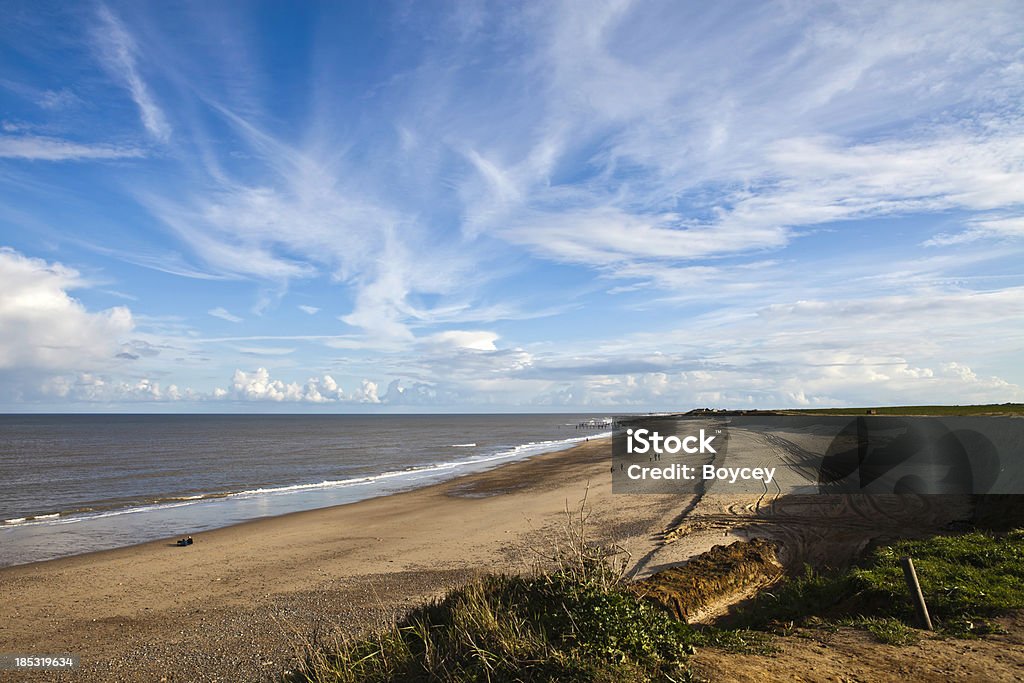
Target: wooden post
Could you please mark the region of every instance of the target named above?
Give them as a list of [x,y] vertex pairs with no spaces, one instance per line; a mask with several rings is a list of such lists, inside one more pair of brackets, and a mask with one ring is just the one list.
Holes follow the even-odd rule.
[[912,559],[910,556],[901,558],[901,563],[907,585],[916,609],[918,620],[922,628],[931,631],[933,627],[922,591],[917,576]]

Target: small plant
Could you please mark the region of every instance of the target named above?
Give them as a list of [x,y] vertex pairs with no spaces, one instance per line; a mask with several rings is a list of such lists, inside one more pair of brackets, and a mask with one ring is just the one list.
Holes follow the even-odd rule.
[[842,620],[842,624],[867,630],[877,641],[894,646],[904,646],[914,644],[920,640],[921,632],[908,626],[900,620],[890,617],[859,617],[854,619]]

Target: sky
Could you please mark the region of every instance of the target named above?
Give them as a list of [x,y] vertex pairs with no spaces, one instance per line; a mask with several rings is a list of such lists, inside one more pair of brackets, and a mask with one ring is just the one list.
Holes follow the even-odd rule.
[[0,2],[0,411],[365,412],[637,411],[1023,401],[1024,397],[1024,4],[1017,2],[350,2]]

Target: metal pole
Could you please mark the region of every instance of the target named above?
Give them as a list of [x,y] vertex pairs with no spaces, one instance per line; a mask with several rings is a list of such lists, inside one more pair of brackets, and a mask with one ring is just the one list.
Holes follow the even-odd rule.
[[926,604],[916,573],[912,559],[910,556],[901,558],[901,563],[907,585],[916,609],[918,620],[922,628],[931,631],[933,628]]

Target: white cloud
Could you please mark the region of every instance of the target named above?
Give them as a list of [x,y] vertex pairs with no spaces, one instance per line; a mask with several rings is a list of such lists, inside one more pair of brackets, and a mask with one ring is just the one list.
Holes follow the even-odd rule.
[[353,310],[340,318],[370,338],[385,343],[409,342],[414,336],[408,326],[432,314],[417,308],[411,300],[417,296],[463,294],[461,275],[472,267],[471,248],[444,240],[428,239],[426,226],[401,212],[372,200],[366,192],[353,190],[347,169],[340,171],[322,158],[324,144],[307,152],[280,142],[227,112],[222,111],[245,139],[263,177],[259,186],[236,181],[221,171],[194,191],[169,197],[156,192],[139,192],[139,200],[159,219],[174,230],[214,272],[272,281],[282,288],[291,279],[312,277],[323,272],[354,291]]
[[112,76],[122,81],[138,108],[144,127],[156,139],[165,142],[169,140],[172,131],[164,113],[154,99],[147,85],[139,73],[137,61],[138,46],[121,21],[104,5],[100,5],[98,11],[99,25],[96,32],[96,39],[103,59]]
[[296,349],[292,347],[262,347],[240,346],[236,349],[241,353],[251,355],[280,356],[293,354]]
[[217,307],[207,311],[208,315],[233,323],[238,323],[243,322],[244,319],[231,313],[222,307]]
[[460,348],[481,351],[492,351],[496,350],[494,342],[498,339],[498,335],[492,332],[482,331],[450,330],[431,335],[427,340],[428,343],[438,344],[446,346],[448,345]]
[[598,407],[613,410],[617,407],[634,406],[638,409],[688,410],[693,407],[765,408],[845,406],[960,404],[1018,401],[1024,398],[1024,389],[996,377],[981,377],[968,367],[957,363],[949,363],[937,368],[924,368],[902,363],[876,365],[869,362],[820,367],[794,366],[753,375],[748,371],[720,368],[698,371],[617,375],[593,375],[566,382],[551,384],[549,389],[538,394],[533,401],[537,405],[563,407]]
[[132,380],[116,380],[106,376],[89,373],[79,373],[71,375],[54,375],[44,380],[36,393],[29,396],[35,399],[59,399],[63,401],[90,403],[104,403],[108,404],[146,402],[169,402],[201,400],[203,397],[195,392],[191,388],[181,389],[175,384],[167,385],[165,389],[160,382],[144,377]]
[[271,378],[269,370],[261,367],[253,372],[235,371],[230,389],[216,388],[213,393],[213,398],[252,401],[311,403],[343,402],[348,403],[380,403],[377,386],[374,382],[363,380],[360,385],[351,392],[346,392],[329,374],[318,378],[311,378],[304,384],[289,382]]
[[360,381],[360,386],[354,390],[350,395],[350,400],[360,403],[370,403],[372,404],[379,403],[383,400],[379,396],[379,392],[378,385],[374,382],[365,379]]
[[460,398],[457,394],[441,389],[438,385],[425,382],[415,382],[408,386],[403,386],[401,380],[393,380],[389,385],[381,402],[396,406],[412,406],[427,407],[457,404]]
[[[862,143],[828,137],[783,139],[772,142],[745,162],[743,187],[728,189],[741,179],[727,175],[702,180],[724,185],[712,198],[713,204],[690,209],[713,214],[709,219],[697,220],[678,213],[642,213],[618,205],[638,198],[627,196],[613,199],[577,192],[572,206],[537,210],[524,206],[510,216],[507,210],[491,232],[528,247],[541,258],[600,267],[614,276],[621,273],[620,267],[636,261],[691,261],[787,246],[799,228],[882,216],[933,213],[954,209],[983,211],[1024,204],[1024,136],[999,128],[971,136],[941,128],[930,138]],[[932,244],[966,241],[984,234],[1019,234],[1019,218],[1000,221],[977,219],[972,231],[954,237],[940,236]],[[543,204],[549,190],[539,188],[529,194]]]
[[133,148],[99,144],[83,144],[55,138],[32,136],[0,136],[0,158],[51,161],[72,161],[104,159],[135,158],[145,156],[141,150]]
[[73,92],[65,88],[58,90],[45,90],[40,93],[36,101],[39,106],[45,109],[52,110],[64,109],[82,104],[80,98]]
[[80,302],[69,295],[68,291],[84,284],[77,271],[60,264],[26,257],[10,249],[0,247],[0,371],[16,371],[80,369],[108,362],[120,351],[120,345],[134,328],[131,312],[126,307],[115,307],[99,312],[89,312]]
[[[723,9],[617,3],[583,9],[567,2],[546,15],[523,62],[533,68],[515,74],[537,80],[531,91],[539,103],[523,121],[503,116],[516,129],[495,140],[486,126],[465,126],[467,137],[481,130],[480,138],[464,141],[473,171],[459,187],[466,214],[464,228],[473,235],[483,231],[526,246],[540,258],[592,266],[615,276],[618,266],[640,260],[684,261],[784,247],[806,227],[874,217],[932,213],[956,209],[988,212],[1024,202],[1024,140],[1021,109],[1012,94],[1024,84],[1021,52],[1012,27],[1021,25],[1019,6],[998,4],[985,16],[957,4],[878,3],[863,11],[844,6],[763,5],[740,13]],[[556,182],[558,168],[573,169],[571,181]],[[481,117],[494,117],[486,103],[480,103]]]
[[923,246],[947,246],[958,245],[985,239],[1015,239],[1024,238],[1024,216],[1014,216],[1016,217],[980,218],[968,221],[966,229],[958,233],[946,234],[939,234],[925,242]]
[[[1021,5],[994,1],[983,13],[962,3],[870,2],[864,4],[767,3],[743,7],[673,3],[554,3],[541,12],[510,3],[424,16],[438,47],[417,44],[409,54],[412,67],[360,94],[337,93],[332,48],[319,45],[312,71],[290,86],[313,95],[294,121],[266,103],[274,88],[233,17],[205,15],[188,52],[154,20],[134,23],[100,6],[96,43],[105,65],[130,94],[152,139],[176,142],[153,172],[133,176],[129,191],[170,233],[151,236],[166,253],[105,254],[180,275],[250,283],[269,315],[294,280],[304,279],[299,309],[328,326],[318,335],[210,339],[200,329],[178,329],[179,346],[203,360],[203,378],[245,366],[234,353],[279,357],[277,372],[239,370],[213,397],[236,400],[468,405],[663,406],[668,403],[817,404],[830,401],[1007,398],[1019,395],[1022,301],[1013,259],[1020,255],[1024,198],[1024,54],[1020,49]],[[122,336],[115,351],[121,378],[87,364],[61,381],[79,391],[171,395],[146,376],[166,381],[170,353],[148,358]],[[18,134],[0,137],[0,156],[55,160],[136,156],[141,151]],[[540,324],[495,324],[539,315],[537,302],[547,310],[575,313]],[[219,306],[208,314],[237,323],[243,319]],[[624,325],[650,325],[651,332],[624,332]],[[25,98],[41,104],[46,94],[33,89]],[[7,122],[22,131],[51,129]]]

